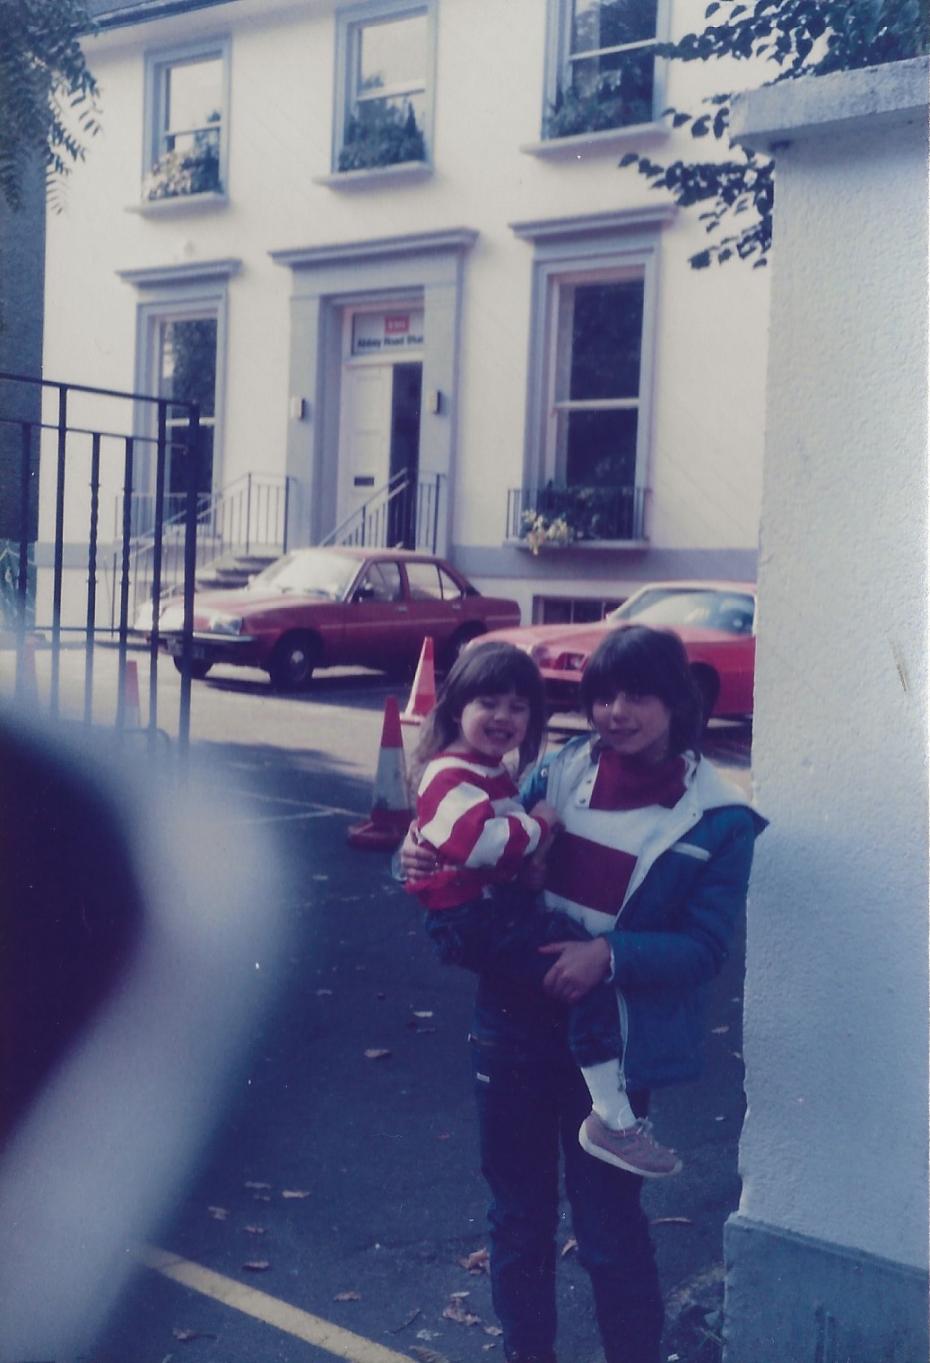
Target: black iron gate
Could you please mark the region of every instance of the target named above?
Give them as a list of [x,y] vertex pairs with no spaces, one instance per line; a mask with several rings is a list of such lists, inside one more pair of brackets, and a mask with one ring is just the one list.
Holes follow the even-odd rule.
[[[189,748],[193,609],[198,510],[198,464],[201,450],[199,406],[175,399],[48,380],[0,371],[0,491],[6,504],[5,525],[18,527],[7,543],[7,578],[16,651],[16,694],[23,699],[28,682],[28,650],[38,633],[49,638],[50,650],[49,714],[59,716],[63,636],[84,636],[84,724],[92,722],[95,647],[104,640],[118,649],[117,731],[125,725],[125,681],[131,626],[129,615],[134,547],[133,499],[140,463],[156,489],[147,536],[152,548],[150,569],[152,614],[148,646],[150,669],[148,731],[153,738],[159,730],[157,689],[166,467],[168,454],[184,460],[186,471],[183,546],[183,639],[177,749],[185,757]],[[87,599],[77,620],[64,619],[65,557],[86,542]],[[114,546],[103,546],[100,535],[100,496],[112,488],[121,495],[122,521]],[[30,577],[52,568],[50,618],[33,613]],[[41,506],[38,473],[40,456],[55,459],[54,508]],[[30,563],[30,545],[40,543],[41,526],[54,509],[51,564]],[[117,566],[109,581],[111,610],[97,610],[101,576],[111,562]]]

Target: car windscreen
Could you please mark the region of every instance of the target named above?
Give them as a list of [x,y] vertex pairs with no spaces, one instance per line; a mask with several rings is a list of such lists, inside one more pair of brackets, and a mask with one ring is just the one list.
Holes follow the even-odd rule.
[[660,627],[692,626],[717,630],[736,635],[752,634],[755,602],[751,594],[704,589],[674,589],[654,588],[646,591],[617,609],[606,618],[618,623],[634,620],[639,624]]
[[325,550],[299,550],[285,555],[253,578],[250,584],[252,590],[310,595],[333,601],[343,600],[349,586],[358,572],[359,560],[355,557]]

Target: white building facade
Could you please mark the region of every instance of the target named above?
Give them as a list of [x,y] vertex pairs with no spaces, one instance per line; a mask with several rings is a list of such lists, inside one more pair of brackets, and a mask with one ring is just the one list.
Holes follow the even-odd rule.
[[[759,69],[669,63],[653,56],[653,42],[703,27],[704,0],[292,0],[103,4],[87,53],[102,90],[103,127],[48,226],[45,373],[49,378],[199,401],[207,434],[200,488],[219,498],[248,479],[287,484],[288,544],[317,543],[375,505],[392,478],[418,488],[406,534],[448,556],[482,588],[518,598],[526,621],[595,618],[646,580],[677,577],[751,578],[755,575],[763,429],[767,272],[740,265],[695,272],[687,261],[706,244],[703,226],[616,162],[631,149],[662,159],[723,153],[659,117],[667,105],[694,110],[720,84],[758,83]],[[69,484],[66,565],[81,562],[82,484]],[[138,458],[134,496],[154,495],[154,459]],[[555,538],[531,553],[525,530],[538,513]],[[43,458],[44,504],[53,503],[54,459]],[[166,491],[181,491],[181,464],[168,458]],[[37,560],[48,563],[51,519],[44,517]],[[104,512],[120,491],[113,478],[100,497]]]

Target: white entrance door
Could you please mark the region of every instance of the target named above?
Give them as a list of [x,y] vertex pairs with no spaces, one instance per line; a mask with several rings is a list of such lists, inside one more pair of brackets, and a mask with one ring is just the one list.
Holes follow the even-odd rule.
[[343,370],[340,434],[340,502],[337,519],[340,524],[388,482],[390,461],[393,364],[365,364],[357,367],[346,365]]

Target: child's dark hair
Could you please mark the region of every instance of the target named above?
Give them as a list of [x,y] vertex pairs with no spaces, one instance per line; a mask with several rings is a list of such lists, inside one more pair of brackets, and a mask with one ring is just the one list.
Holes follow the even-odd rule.
[[595,701],[613,698],[619,691],[659,697],[671,712],[669,755],[678,755],[687,750],[698,752],[704,720],[702,699],[692,676],[686,652],[679,638],[669,631],[634,625],[629,625],[610,632],[601,642],[590,658],[582,674],[580,692],[582,706],[590,721]]
[[460,737],[460,718],[466,705],[479,696],[513,692],[529,703],[530,715],[526,735],[519,749],[520,771],[537,757],[547,720],[542,678],[536,665],[525,652],[508,643],[489,642],[471,645],[461,653],[440,687],[435,707],[425,721],[414,759],[414,772],[417,777],[433,757]]

